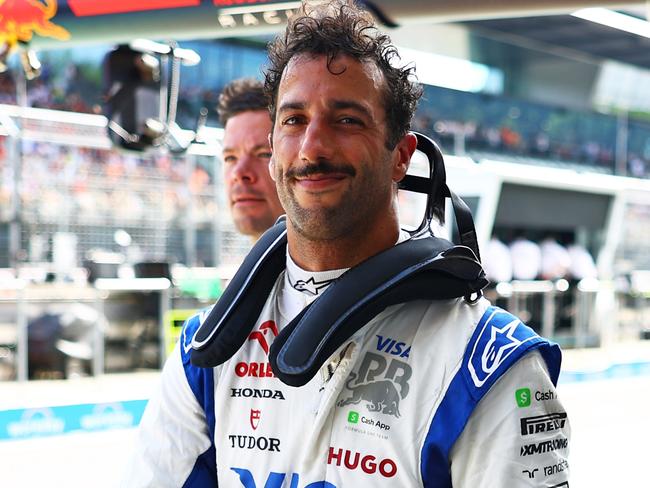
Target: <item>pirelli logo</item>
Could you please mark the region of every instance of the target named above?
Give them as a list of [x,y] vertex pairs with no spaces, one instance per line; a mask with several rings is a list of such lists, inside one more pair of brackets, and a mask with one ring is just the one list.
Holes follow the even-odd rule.
[[564,437],[560,437],[552,440],[536,443],[521,446],[520,453],[521,457],[551,452],[562,449],[566,449],[568,446],[568,438]]
[[564,427],[567,419],[567,414],[564,412],[558,412],[545,415],[524,418],[520,419],[521,427],[521,433],[523,436],[553,431],[558,430]]

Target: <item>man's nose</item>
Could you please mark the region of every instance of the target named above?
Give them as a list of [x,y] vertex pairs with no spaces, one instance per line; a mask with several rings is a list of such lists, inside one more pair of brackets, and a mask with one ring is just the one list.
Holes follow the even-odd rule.
[[299,155],[300,159],[304,161],[309,161],[313,162],[321,160],[330,160],[334,149],[334,135],[332,129],[326,122],[321,119],[312,119],[306,126],[301,143]]
[[239,158],[232,171],[232,176],[235,181],[240,181],[244,182],[253,183],[257,180],[257,177],[255,163],[255,158],[248,155],[245,155]]

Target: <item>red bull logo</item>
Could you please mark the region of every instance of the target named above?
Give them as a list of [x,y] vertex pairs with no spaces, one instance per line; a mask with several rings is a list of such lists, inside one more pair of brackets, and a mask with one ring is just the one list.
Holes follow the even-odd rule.
[[50,21],[57,14],[57,0],[0,0],[0,42],[13,46],[18,42],[29,42],[35,33],[41,36],[54,38],[60,40],[66,40],[70,38],[70,33],[64,28]]

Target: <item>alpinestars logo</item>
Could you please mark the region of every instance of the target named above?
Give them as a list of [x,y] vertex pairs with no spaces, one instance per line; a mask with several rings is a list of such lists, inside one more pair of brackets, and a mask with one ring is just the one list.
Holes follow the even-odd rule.
[[[266,362],[254,362],[250,363],[244,362],[238,362],[235,367],[235,372],[238,377],[274,377],[270,363]],[[266,356],[268,356],[270,345],[267,339],[269,335],[273,338],[277,337],[279,332],[276,323],[272,321],[266,321],[260,325],[259,329],[254,331],[249,334],[248,341],[257,341],[264,352]]]
[[408,381],[412,374],[412,368],[406,363],[393,358],[389,361],[383,356],[368,351],[365,356],[357,373],[351,373],[345,387],[352,391],[352,395],[337,402],[338,407],[366,402],[366,409],[371,412],[379,412],[399,418],[401,414],[399,409],[400,401],[408,396],[409,388]]
[[302,292],[306,292],[314,296],[318,295],[320,291],[328,286],[333,280],[315,281],[313,277],[312,277],[307,280],[298,280],[292,284],[293,288],[297,290]]
[[468,362],[468,368],[475,386],[481,388],[513,352],[533,337],[528,337],[522,340],[517,337],[517,330],[521,322],[515,317],[510,314],[496,308],[485,321],[474,346]]

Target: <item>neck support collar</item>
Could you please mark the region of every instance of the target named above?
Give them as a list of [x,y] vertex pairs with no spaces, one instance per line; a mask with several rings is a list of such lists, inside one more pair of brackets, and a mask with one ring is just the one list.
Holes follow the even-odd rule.
[[[418,133],[418,149],[428,157],[430,166],[429,178],[406,175],[399,188],[428,194],[425,217],[410,239],[367,259],[344,273],[325,290],[322,295],[300,312],[276,337],[270,349],[269,358],[273,372],[283,382],[292,386],[302,386],[309,381],[332,354],[356,332],[387,307],[394,304],[423,299],[427,300],[480,297],[481,291],[488,283],[481,267],[473,220],[466,204],[447,187],[442,154],[434,142]],[[241,347],[249,336],[278,277],[286,265],[286,225],[283,217],[259,239],[220,298],[197,331],[192,341],[191,363],[200,367],[214,367],[230,359]],[[461,246],[433,236],[430,231],[433,215],[442,220],[445,197],[451,197],[461,242]]]

